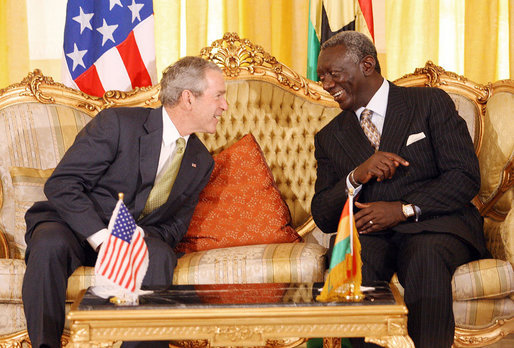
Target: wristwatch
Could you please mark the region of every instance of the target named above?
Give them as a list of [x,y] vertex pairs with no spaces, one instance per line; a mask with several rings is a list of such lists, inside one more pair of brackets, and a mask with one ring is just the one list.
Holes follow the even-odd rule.
[[415,215],[415,210],[413,204],[402,204],[402,211],[404,215],[407,219]]

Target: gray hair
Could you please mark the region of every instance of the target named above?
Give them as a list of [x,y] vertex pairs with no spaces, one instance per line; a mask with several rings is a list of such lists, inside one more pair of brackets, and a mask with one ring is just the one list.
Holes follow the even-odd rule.
[[355,63],[359,63],[365,56],[372,56],[376,62],[375,69],[380,74],[381,70],[377,55],[376,49],[373,43],[365,34],[354,31],[342,31],[329,39],[322,44],[321,50],[332,47],[343,45],[346,47],[346,53]]
[[162,104],[172,106],[178,102],[183,91],[188,89],[196,97],[201,96],[207,87],[207,82],[205,76],[206,70],[213,70],[222,72],[220,68],[214,63],[199,57],[193,56],[186,56],[166,68],[163,73],[160,83],[161,87],[159,98]]

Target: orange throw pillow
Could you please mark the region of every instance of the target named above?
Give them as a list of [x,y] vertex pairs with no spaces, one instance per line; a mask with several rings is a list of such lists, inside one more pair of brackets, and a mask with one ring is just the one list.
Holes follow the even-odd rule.
[[237,142],[214,157],[215,165],[209,182],[200,195],[198,204],[195,210],[186,237],[175,247],[177,252],[192,252],[218,248],[248,245],[293,242],[302,239],[290,224],[291,218],[288,206],[283,200],[260,148],[253,135],[248,134]]

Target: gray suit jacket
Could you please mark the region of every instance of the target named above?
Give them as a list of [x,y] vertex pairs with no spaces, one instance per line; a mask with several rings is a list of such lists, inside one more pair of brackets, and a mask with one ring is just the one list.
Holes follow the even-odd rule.
[[[399,167],[392,179],[381,182],[372,181],[364,185],[359,198],[359,202],[388,201],[403,201],[417,205],[422,211],[421,220],[417,222],[409,221],[400,224],[392,229],[405,233],[415,233],[426,231],[452,233],[469,242],[482,255],[486,254],[481,218],[479,212],[470,202],[478,192],[480,185],[480,175],[477,157],[465,121],[459,116],[451,99],[443,90],[435,88],[403,88],[391,83],[385,120],[379,150],[398,154],[411,163],[408,167]],[[350,171],[369,158],[374,151],[361,128],[354,112],[344,110],[315,136],[315,155],[318,163],[315,193],[312,203],[312,215],[317,225],[326,233],[335,232],[346,197],[346,178]],[[410,135],[423,133],[424,138],[407,145],[407,141]]]
[[[58,221],[68,224],[81,241],[85,241],[89,236],[106,227],[118,199],[118,193],[124,193],[124,202],[136,220],[143,209],[155,179],[161,147],[163,126],[161,109],[137,108],[113,108],[102,111],[79,132],[74,143],[65,154],[46,184],[44,190],[49,201],[36,202],[26,213],[27,230],[26,239],[28,241],[35,226],[42,221]],[[193,133],[189,139],[178,175],[167,202],[160,207],[137,222],[148,235],[160,238],[173,247],[181,240],[187,230],[200,193],[208,181],[214,166],[212,156],[198,138]]]

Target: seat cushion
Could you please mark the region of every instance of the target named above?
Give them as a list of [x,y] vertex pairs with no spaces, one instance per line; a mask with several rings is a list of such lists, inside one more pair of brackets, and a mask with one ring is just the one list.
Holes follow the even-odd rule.
[[[22,293],[21,295],[24,274],[26,268],[24,260],[18,259],[0,259],[0,303],[18,304],[22,304]],[[80,291],[94,284],[94,268],[90,267],[79,267],[68,280],[68,286],[66,298],[68,302],[73,302],[78,296]]]
[[465,301],[453,301],[453,309],[456,326],[464,328],[476,329],[486,327],[493,325],[496,321],[501,319],[512,318],[514,311],[514,301],[510,297],[498,299],[484,299]]
[[514,293],[514,272],[510,263],[506,261],[495,259],[482,259],[465,264],[457,268],[452,279],[453,298],[458,301],[478,299],[491,299],[507,297]]
[[326,248],[314,243],[283,243],[281,244],[266,244],[218,249],[214,249],[186,254],[178,260],[178,264],[175,270],[173,284],[211,284],[264,283],[279,283],[318,282],[323,281]]
[[[173,284],[271,283],[310,282],[323,281],[323,277],[326,248],[313,243],[283,243],[276,244],[247,246],[209,250],[187,254],[180,258],[174,273]],[[19,259],[0,259],[0,303],[21,304],[21,292],[25,267],[24,261]],[[72,275],[68,281],[67,302],[71,302],[79,296],[80,291],[94,284],[94,267],[79,267]]]

